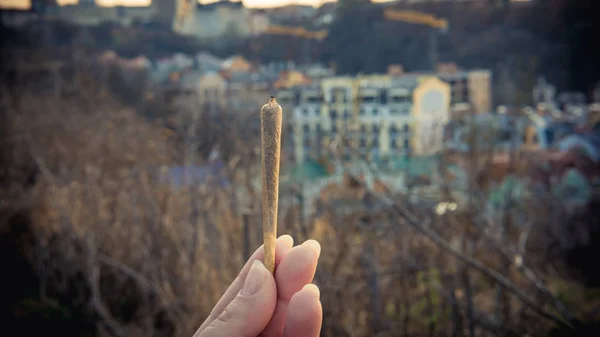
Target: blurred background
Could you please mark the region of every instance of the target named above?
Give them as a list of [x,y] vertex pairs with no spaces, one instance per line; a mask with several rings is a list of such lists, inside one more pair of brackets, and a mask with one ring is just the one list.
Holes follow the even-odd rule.
[[2,267],[1,308],[6,335],[37,336],[51,332],[65,336],[192,336],[250,255],[261,244],[259,108],[274,94],[284,111],[278,233],[289,233],[299,242],[314,237],[323,247],[315,282],[320,288],[324,311],[322,336],[600,336],[599,218],[600,202],[600,93],[599,2],[594,0],[402,0],[383,2],[340,0],[336,2],[269,0],[198,2],[189,0],[1,0],[0,125],[0,258]]

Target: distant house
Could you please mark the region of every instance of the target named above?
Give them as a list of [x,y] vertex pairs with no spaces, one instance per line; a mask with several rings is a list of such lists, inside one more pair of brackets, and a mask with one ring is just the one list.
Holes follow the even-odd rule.
[[281,73],[279,78],[274,85],[275,89],[284,89],[291,88],[297,86],[307,85],[311,83],[310,79],[302,73],[298,71],[287,71]]
[[271,80],[263,74],[255,71],[251,72],[235,72],[227,74],[228,88],[228,106],[238,110],[242,110],[255,109],[251,107],[258,107],[265,103],[267,99],[271,94]]
[[268,28],[270,24],[270,20],[269,17],[264,10],[260,9],[262,10],[257,10],[253,11],[250,15],[250,32],[252,36],[258,36],[265,32]]
[[453,63],[440,64],[435,74],[433,74],[449,84],[451,88],[451,97],[452,111],[467,104],[477,113],[488,113],[491,109],[492,98],[491,91],[491,83],[492,76],[491,71],[486,69],[476,70],[462,71]]
[[182,70],[188,69],[192,68],[194,64],[194,60],[182,54],[176,54],[171,57],[160,58],[154,62],[154,66],[152,69],[152,80],[158,83],[169,81],[173,81],[176,77],[177,79]]
[[204,72],[217,72],[221,70],[223,66],[223,60],[207,52],[202,52],[195,55],[195,59],[199,69]]
[[198,4],[195,13],[195,22],[194,35],[200,38],[207,39],[215,39],[225,37],[248,37],[251,33],[250,20],[250,14],[248,10],[241,1],[237,2],[222,0],[208,4]]
[[219,72],[207,72],[198,78],[198,95],[203,112],[209,114],[216,114],[222,111],[226,105],[228,84],[225,78]]
[[318,63],[314,64],[312,64],[304,68],[303,69],[303,73],[308,77],[315,80],[320,79],[322,79],[326,77],[331,77],[335,75],[335,72],[333,68],[327,67],[322,64]]
[[584,135],[570,135],[561,140],[556,146],[559,151],[565,152],[571,149],[578,148],[581,154],[586,156],[592,161],[597,164],[600,164],[600,133],[596,132],[592,132]]
[[244,56],[237,55],[227,58],[222,64],[222,70],[229,73],[244,72],[250,72],[254,67],[254,65],[243,57]]

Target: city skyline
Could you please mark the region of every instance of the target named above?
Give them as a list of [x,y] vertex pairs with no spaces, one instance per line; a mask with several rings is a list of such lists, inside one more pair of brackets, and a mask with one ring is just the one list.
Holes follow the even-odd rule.
[[[275,7],[293,4],[305,5],[309,5],[317,7],[326,2],[335,2],[335,0],[243,0],[246,7],[253,8],[262,8]],[[96,3],[101,6],[113,6],[121,4],[125,6],[150,6],[151,0],[96,0]],[[0,8],[28,9],[31,5],[31,0],[0,0]],[[75,4],[80,0],[56,0],[61,5]],[[220,0],[199,0],[199,3],[212,3]]]

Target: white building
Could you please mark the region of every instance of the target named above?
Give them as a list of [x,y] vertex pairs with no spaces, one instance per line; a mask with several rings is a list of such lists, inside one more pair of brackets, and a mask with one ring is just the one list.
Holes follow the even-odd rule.
[[270,21],[269,16],[265,13],[261,11],[256,11],[251,13],[249,17],[250,22],[249,24],[250,28],[250,32],[252,36],[258,36],[264,33],[268,29],[270,25]]
[[277,98],[284,110],[284,117],[288,122],[286,137],[287,153],[292,152],[294,161],[299,163],[325,155],[324,151],[328,146],[345,160],[360,158],[368,158],[373,161],[400,159],[408,155],[427,156],[442,150],[444,129],[450,117],[451,89],[447,83],[435,77],[416,75],[406,75],[398,77],[382,76],[370,76],[325,78],[317,85],[284,90],[277,94]]
[[198,4],[195,11],[195,20],[194,35],[200,38],[207,39],[216,39],[224,37],[246,37],[250,35],[251,31],[251,20],[249,11],[242,2],[236,2],[225,0],[207,4]]

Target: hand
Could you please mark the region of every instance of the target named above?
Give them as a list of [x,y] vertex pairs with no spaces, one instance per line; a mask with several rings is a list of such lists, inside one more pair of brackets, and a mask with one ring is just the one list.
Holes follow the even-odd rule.
[[312,283],[321,249],[318,241],[308,240],[299,246],[293,247],[293,238],[287,234],[277,238],[275,262],[275,277],[263,266],[264,249],[263,245],[253,254],[240,273],[218,302],[209,316],[194,335],[194,337],[319,337],[322,319],[322,309],[319,297],[319,289]]

